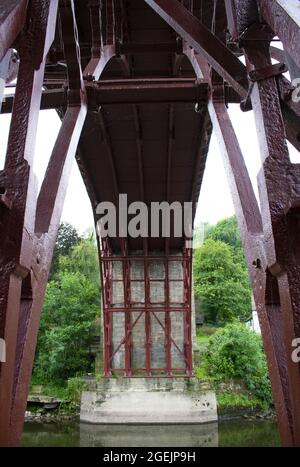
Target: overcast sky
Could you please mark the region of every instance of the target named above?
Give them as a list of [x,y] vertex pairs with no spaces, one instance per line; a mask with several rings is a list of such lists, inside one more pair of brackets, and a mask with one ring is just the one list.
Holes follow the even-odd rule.
[[[217,223],[217,221],[233,214],[234,210],[219,148],[215,137],[213,135],[211,143],[202,187],[196,217],[196,226],[201,222]],[[75,161],[73,168],[62,217],[62,221],[72,223],[81,234],[93,225],[92,213],[88,197]],[[238,105],[231,105],[229,110],[244,156],[254,188],[257,194],[256,176],[260,168],[260,159],[256,134],[253,112],[242,113]],[[55,111],[40,111],[34,170],[40,183],[48,162],[54,142],[60,126],[60,121]],[[0,170],[3,168],[10,118],[6,115],[0,115]],[[291,161],[299,163],[299,153],[290,146]]]

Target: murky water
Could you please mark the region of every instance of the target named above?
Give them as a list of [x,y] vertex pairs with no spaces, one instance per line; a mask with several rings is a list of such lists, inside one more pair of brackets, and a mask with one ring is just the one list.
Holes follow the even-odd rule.
[[252,421],[237,420],[228,422],[223,422],[204,425],[156,426],[126,426],[126,431],[123,426],[98,426],[75,423],[50,424],[43,424],[30,422],[25,424],[25,428],[23,436],[23,446],[44,447],[76,447],[80,446],[101,447],[200,447],[204,446],[241,447],[274,447],[280,445],[276,424],[271,421]]

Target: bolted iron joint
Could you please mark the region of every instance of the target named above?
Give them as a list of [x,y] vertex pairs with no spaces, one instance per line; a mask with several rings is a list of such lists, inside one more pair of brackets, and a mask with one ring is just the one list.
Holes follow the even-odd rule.
[[249,79],[251,82],[255,82],[262,81],[266,79],[278,76],[288,71],[288,67],[283,63],[276,63],[278,64],[271,65],[250,71],[248,75]]

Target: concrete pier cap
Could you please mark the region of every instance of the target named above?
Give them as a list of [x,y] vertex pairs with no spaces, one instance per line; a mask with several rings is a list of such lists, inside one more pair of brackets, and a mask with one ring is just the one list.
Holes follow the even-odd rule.
[[97,390],[83,392],[82,397],[80,419],[81,423],[100,424],[197,424],[217,422],[217,405],[215,393],[209,389],[203,388],[195,378],[161,378],[129,378],[103,379],[97,385]]

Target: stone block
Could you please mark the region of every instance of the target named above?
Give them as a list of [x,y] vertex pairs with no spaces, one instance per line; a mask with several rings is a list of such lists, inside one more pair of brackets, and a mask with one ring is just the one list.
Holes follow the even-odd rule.
[[181,378],[184,381],[178,381],[180,378],[175,378],[170,381],[166,378],[138,378],[138,382],[134,379],[122,379],[108,380],[98,383],[97,391],[83,392],[82,397],[80,418],[81,422],[99,424],[199,424],[217,421],[217,405],[214,391],[206,391],[200,390],[196,383],[186,378]]

